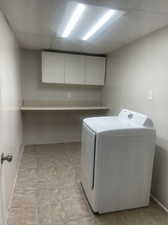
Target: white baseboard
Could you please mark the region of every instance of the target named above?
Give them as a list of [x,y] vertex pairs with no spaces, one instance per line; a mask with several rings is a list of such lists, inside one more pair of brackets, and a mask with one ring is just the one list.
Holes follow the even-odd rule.
[[151,194],[151,198],[161,207],[164,211],[168,213],[168,208],[163,205],[156,197]]
[[30,145],[41,145],[45,144],[43,145],[52,144],[62,144],[66,143],[64,144],[73,143],[79,143],[82,141],[79,139],[74,139],[70,140],[55,140],[51,141],[41,140],[39,141],[37,140],[34,142],[29,141],[31,142],[25,142],[24,144],[25,146]]

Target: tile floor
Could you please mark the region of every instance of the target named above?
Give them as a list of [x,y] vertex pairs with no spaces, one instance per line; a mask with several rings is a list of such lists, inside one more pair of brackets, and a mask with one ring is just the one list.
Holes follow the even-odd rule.
[[148,208],[144,208],[102,215],[93,215],[86,201],[80,188],[79,180],[80,162],[80,144],[76,143],[71,144],[64,144],[46,145],[30,146],[26,147],[23,156],[19,171],[11,208],[9,214],[8,225],[168,225],[168,215],[152,201]]

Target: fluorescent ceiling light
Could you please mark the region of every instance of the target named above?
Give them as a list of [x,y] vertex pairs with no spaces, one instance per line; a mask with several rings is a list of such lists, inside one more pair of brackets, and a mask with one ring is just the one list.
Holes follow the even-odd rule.
[[71,31],[72,31],[79,20],[86,7],[84,4],[78,4],[75,9],[73,13],[71,18],[70,18],[69,22],[66,27],[62,35],[63,38],[66,38],[70,35]]
[[[113,10],[111,9],[107,11],[98,21],[84,36],[82,39],[83,40],[87,40],[92,36],[105,24],[111,19],[109,18],[114,18],[115,20],[116,15],[118,18],[118,13],[121,14],[121,11]],[[123,12],[122,13],[123,15]]]

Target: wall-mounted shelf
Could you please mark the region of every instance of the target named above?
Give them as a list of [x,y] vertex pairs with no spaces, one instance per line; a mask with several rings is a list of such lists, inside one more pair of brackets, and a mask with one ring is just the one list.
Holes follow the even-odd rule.
[[79,107],[80,106],[75,107],[77,106],[72,107],[68,106],[70,107],[56,106],[22,106],[21,109],[21,111],[81,111],[96,110],[108,110],[108,107],[100,106],[81,106]]

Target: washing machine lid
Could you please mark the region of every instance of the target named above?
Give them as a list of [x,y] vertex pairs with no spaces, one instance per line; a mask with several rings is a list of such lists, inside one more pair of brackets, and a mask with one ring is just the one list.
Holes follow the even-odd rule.
[[96,117],[88,118],[84,119],[84,124],[97,133],[108,131],[114,131],[118,133],[119,134],[126,131],[134,131],[141,130],[141,132],[139,132],[139,134],[143,132],[145,130],[153,130],[153,126],[150,119],[150,123],[148,119],[148,117],[142,114],[136,114],[137,113],[129,110],[125,110],[125,109],[121,111],[118,116],[114,116]]
[[[88,118],[84,119],[84,124],[92,130],[97,133],[103,132],[106,131],[119,130],[128,129],[132,129],[136,127],[131,123],[130,122],[126,122],[126,120],[122,119],[121,120],[118,116],[116,117],[112,116],[114,117],[98,117]],[[135,126],[138,128],[139,128],[139,126]]]

